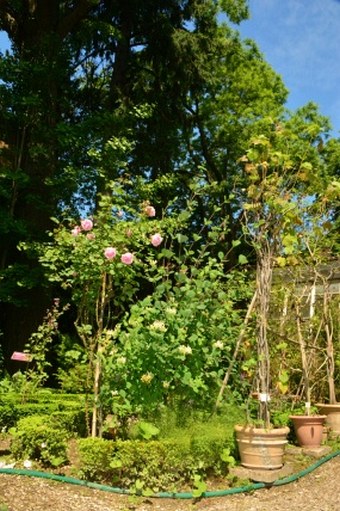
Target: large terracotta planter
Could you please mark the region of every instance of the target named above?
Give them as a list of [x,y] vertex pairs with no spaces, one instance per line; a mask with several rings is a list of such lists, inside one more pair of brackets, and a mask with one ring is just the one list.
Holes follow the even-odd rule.
[[325,422],[326,426],[330,428],[332,434],[336,436],[340,436],[340,403],[328,404],[323,404],[321,403],[316,405],[318,408],[320,414],[326,415],[326,419]]
[[288,427],[268,429],[247,426],[235,425],[235,430],[241,461],[241,463],[244,467],[258,469],[277,469],[283,467],[283,458],[285,445],[287,444],[287,436],[289,431]]
[[293,423],[295,432],[298,442],[301,447],[316,448],[320,446],[322,441],[323,435],[323,425],[326,419],[326,415],[301,415],[289,416]]

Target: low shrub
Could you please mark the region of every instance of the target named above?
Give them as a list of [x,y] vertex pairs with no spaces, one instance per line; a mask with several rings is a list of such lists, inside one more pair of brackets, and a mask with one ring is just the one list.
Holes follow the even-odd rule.
[[18,411],[14,404],[7,404],[3,405],[0,405],[0,430],[1,430],[5,431],[14,426],[17,421],[19,417]]
[[184,439],[180,442],[177,440],[165,440],[161,441],[157,440],[148,441],[138,440],[116,441],[115,452],[115,462],[117,466],[116,476],[118,477],[120,486],[129,488],[143,484],[143,488],[149,488],[155,492],[162,490],[174,490],[179,483],[190,481],[194,463],[188,439]]
[[114,453],[114,443],[110,440],[99,438],[84,438],[77,441],[79,461],[79,468],[78,466],[79,477],[88,481],[93,481],[111,484],[115,471],[110,465],[113,459]]
[[87,432],[86,423],[86,415],[84,409],[74,410],[56,411],[51,414],[50,417],[51,424],[57,428],[61,428],[73,434],[81,437],[85,436]]
[[79,459],[79,476],[87,480],[110,484],[114,483],[122,487],[131,488],[139,481],[156,491],[160,488],[166,488],[178,482],[179,478],[183,478],[192,462],[190,455],[190,447],[188,442],[179,443],[173,440],[165,441],[121,440],[114,441],[96,438],[78,439]]
[[60,425],[53,424],[49,415],[38,415],[20,419],[15,427],[10,432],[12,436],[11,447],[11,452],[16,459],[24,459],[35,460],[46,466],[58,467],[67,461],[67,441],[69,434],[66,430],[61,428]]
[[199,475],[202,479],[208,475],[227,475],[229,465],[233,460],[230,454],[234,442],[233,437],[229,438],[222,429],[218,429],[213,436],[211,430],[204,435],[188,435],[184,430],[182,436],[157,440],[130,439],[126,440],[119,439],[115,441],[88,438],[78,440],[79,456],[79,477],[92,481],[114,484],[124,488],[155,492],[163,490],[174,491],[180,486],[191,485]]
[[37,415],[49,415],[54,418],[55,422],[61,421],[62,425],[68,430],[81,435],[86,434],[85,407],[85,396],[78,396],[58,393],[48,389],[41,389],[34,396],[32,395],[29,400],[23,402],[21,394],[11,392],[7,394],[0,394],[0,429],[8,429],[14,426],[21,418]]

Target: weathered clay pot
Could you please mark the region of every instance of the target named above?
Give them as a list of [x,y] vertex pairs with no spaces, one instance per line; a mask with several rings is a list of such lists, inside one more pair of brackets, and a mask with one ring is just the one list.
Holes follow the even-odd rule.
[[287,436],[290,428],[286,427],[269,429],[259,428],[249,426],[235,425],[235,430],[241,461],[241,463],[244,467],[258,469],[277,469],[283,467],[283,458],[285,445],[287,444]]
[[320,446],[322,441],[323,435],[323,426],[327,415],[294,415],[296,416],[289,416],[293,423],[295,432],[298,442],[301,447],[315,448]]
[[325,425],[330,429],[330,433],[336,436],[340,436],[340,403],[328,404],[319,403],[315,406],[317,406],[320,414],[326,415]]

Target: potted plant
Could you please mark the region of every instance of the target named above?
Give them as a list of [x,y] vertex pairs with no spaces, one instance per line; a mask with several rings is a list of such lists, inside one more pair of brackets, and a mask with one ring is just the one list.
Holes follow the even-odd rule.
[[[309,230],[304,233],[301,238],[305,251],[304,261],[306,266],[301,280],[307,281],[303,290],[300,289],[300,298],[308,296],[309,316],[305,331],[309,343],[316,353],[325,353],[325,361],[319,357],[314,365],[314,369],[326,367],[328,394],[328,403],[320,403],[316,405],[321,417],[326,419],[325,423],[329,430],[336,436],[340,435],[340,404],[336,399],[334,372],[335,372],[334,339],[336,328],[336,320],[338,313],[338,304],[335,299],[336,293],[332,292],[331,283],[339,264],[338,260],[334,262],[330,256],[338,234],[332,235],[334,231],[331,224],[327,233],[321,228],[324,213],[322,209],[321,213],[316,211]],[[300,305],[300,301],[296,299],[297,332],[300,348],[302,362],[303,376],[307,404],[310,402],[310,391],[309,376],[310,371],[309,362],[314,357],[308,357],[306,351],[306,345],[304,341]]]
[[290,415],[290,418],[293,423],[296,436],[298,442],[301,447],[312,448],[320,447],[323,437],[323,427],[326,416],[311,413],[311,400],[310,377],[309,378],[310,370],[305,340],[302,332],[301,317],[301,309],[300,305],[301,297],[295,301],[295,303],[297,335],[300,349],[302,370],[305,399],[305,411],[301,414]]
[[333,436],[340,436],[340,403],[336,400],[335,381],[334,374],[335,370],[334,343],[334,312],[331,301],[332,299],[332,295],[330,291],[330,282],[335,268],[331,265],[326,274],[322,269],[317,273],[318,277],[321,282],[323,290],[322,311],[322,317],[321,319],[326,342],[326,363],[327,373],[328,395],[328,403],[318,403],[317,406],[320,413],[326,415],[326,424]]
[[[263,121],[263,134],[253,139],[249,149],[241,159],[244,166],[244,173],[241,178],[240,188],[244,194],[241,199],[244,236],[249,240],[256,258],[256,314],[257,378],[257,391],[259,398],[259,417],[263,426],[263,433],[273,434],[269,408],[271,380],[270,353],[268,338],[269,310],[271,296],[273,271],[275,266],[284,267],[296,264],[300,253],[304,250],[300,241],[301,233],[310,228],[310,221],[319,205],[324,206],[324,199],[327,195],[327,182],[321,178],[322,166],[321,158],[314,143],[322,131],[322,124],[312,126],[302,111],[297,113],[295,118],[282,122],[275,122],[271,119],[267,125]],[[257,428],[235,426],[239,447],[243,441],[240,437],[241,432],[249,432],[250,438],[249,443],[254,444],[254,436],[261,432],[253,431]],[[280,428],[283,437],[289,432],[288,428]],[[281,440],[282,445],[287,441]]]
[[284,450],[289,430],[289,427],[273,428],[271,423],[269,406],[270,398],[270,358],[268,338],[268,326],[273,270],[277,258],[282,248],[283,238],[288,227],[292,225],[293,220],[297,213],[295,205],[289,201],[290,194],[286,187],[289,183],[285,169],[287,155],[281,153],[281,158],[277,158],[278,152],[273,148],[277,141],[277,134],[273,133],[268,136],[261,136],[254,140],[251,147],[242,159],[249,183],[246,201],[243,205],[243,218],[244,234],[253,247],[256,258],[256,300],[255,304],[256,316],[257,378],[256,394],[258,398],[258,418],[261,425],[235,425],[235,431],[242,465],[251,468],[273,469],[282,467]]

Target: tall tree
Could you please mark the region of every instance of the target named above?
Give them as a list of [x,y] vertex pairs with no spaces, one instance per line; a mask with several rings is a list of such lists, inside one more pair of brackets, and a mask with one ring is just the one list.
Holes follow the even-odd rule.
[[[107,175],[100,174],[88,154],[88,149],[98,150],[111,138],[128,137],[141,140],[130,160],[131,172],[154,177],[160,172],[172,172],[178,151],[183,99],[193,88],[202,89],[206,74],[206,64],[212,56],[213,39],[216,33],[218,4],[212,0],[168,0],[164,1],[138,0],[77,0],[73,1],[51,0],[0,0],[0,29],[6,31],[12,44],[12,52],[1,56],[0,67],[2,100],[0,107],[2,152],[1,159],[1,190],[2,202],[0,255],[1,267],[1,322],[6,358],[13,348],[20,348],[40,320],[48,300],[41,289],[41,276],[36,262],[28,260],[17,248],[19,241],[41,239],[51,224],[51,216],[58,214],[58,209],[71,207],[78,202],[83,210],[86,197],[92,202],[96,192],[102,190],[110,173],[119,173],[118,166],[107,170]],[[233,21],[238,22],[247,15],[247,0],[224,0],[220,6]],[[150,104],[150,116],[129,116],[135,106]]]
[[[63,118],[68,102],[67,97],[71,81],[70,55],[66,42],[70,35],[89,14],[98,1],[84,0],[70,4],[56,0],[50,2],[36,1],[18,1],[12,2],[3,0],[0,4],[0,28],[6,31],[12,44],[12,52],[1,57],[2,96],[1,113],[1,138],[4,148],[2,171],[3,185],[1,192],[4,199],[2,212],[1,241],[2,299],[5,304],[2,308],[2,325],[5,343],[5,355],[9,354],[11,344],[21,347],[30,332],[40,321],[47,304],[46,296],[37,283],[40,278],[37,266],[18,251],[17,246],[19,240],[40,238],[51,225],[50,218],[55,211],[59,198],[56,183],[59,170],[60,147],[58,137],[58,125]],[[26,287],[31,288],[29,293],[20,291]]]
[[[218,220],[225,217],[230,229],[229,248],[238,229],[239,201],[231,197],[236,176],[241,175],[238,159],[244,152],[251,137],[260,132],[265,118],[272,117],[274,122],[282,116],[287,93],[282,81],[265,62],[253,43],[243,43],[236,31],[220,22],[222,13],[226,20],[238,23],[248,16],[247,0],[49,0],[0,0],[0,30],[6,30],[12,44],[12,51],[0,57],[0,170],[1,220],[0,227],[1,329],[7,358],[13,348],[20,348],[40,321],[48,302],[48,293],[44,293],[39,265],[18,250],[19,241],[43,239],[53,217],[64,211],[73,214],[94,211],[97,193],[104,191],[108,180],[126,176],[131,186],[131,197],[136,196],[140,177],[153,183],[158,176],[164,176],[161,187],[149,187],[158,212],[172,199],[179,209],[191,192],[193,185],[210,184],[213,196],[201,194],[194,221],[196,226],[202,226],[214,203],[221,207]],[[105,148],[111,151],[106,164],[99,170],[96,155]]]

